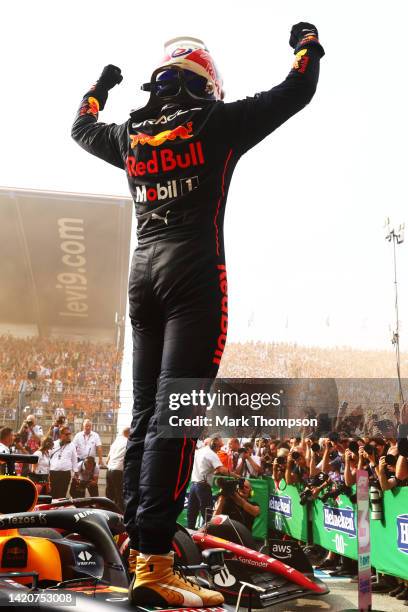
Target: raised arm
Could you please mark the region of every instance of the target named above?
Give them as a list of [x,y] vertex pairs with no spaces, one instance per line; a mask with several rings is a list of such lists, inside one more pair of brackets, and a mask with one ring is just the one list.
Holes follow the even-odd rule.
[[84,96],[72,127],[71,134],[73,139],[88,152],[124,170],[124,154],[121,149],[125,140],[124,136],[127,129],[127,122],[121,125],[109,124],[98,122],[99,111],[103,110],[107,100],[109,90],[121,82],[123,78],[120,69],[112,65],[108,65],[103,70],[101,76],[96,83]]
[[290,72],[284,81],[271,89],[239,101],[225,105],[233,141],[240,155],[255,145],[310,102],[315,92],[319,76],[319,68],[320,58],[324,55],[324,51],[318,40],[318,30],[311,24],[302,22],[292,27],[289,44],[294,48],[295,61]]

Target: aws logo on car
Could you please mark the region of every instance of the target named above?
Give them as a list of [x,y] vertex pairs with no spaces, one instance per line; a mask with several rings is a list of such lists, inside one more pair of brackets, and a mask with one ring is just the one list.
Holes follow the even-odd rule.
[[271,547],[270,552],[273,556],[279,559],[287,559],[291,557],[291,549],[290,545],[286,545],[274,544]]

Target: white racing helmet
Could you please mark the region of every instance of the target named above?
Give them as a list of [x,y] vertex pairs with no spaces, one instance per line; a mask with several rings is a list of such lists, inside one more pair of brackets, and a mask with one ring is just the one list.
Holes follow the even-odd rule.
[[222,78],[204,42],[196,38],[183,36],[171,39],[164,44],[165,54],[160,69],[163,71],[158,74],[156,82],[161,85],[162,91],[167,94],[175,93],[175,84],[178,72],[181,69],[185,78],[186,86],[194,96],[211,100],[222,100],[224,95]]

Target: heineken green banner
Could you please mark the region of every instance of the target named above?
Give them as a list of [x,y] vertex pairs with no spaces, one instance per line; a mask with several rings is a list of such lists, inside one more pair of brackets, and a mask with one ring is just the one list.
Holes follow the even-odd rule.
[[277,488],[272,478],[266,478],[269,485],[269,528],[284,532],[299,540],[308,541],[308,509],[307,505],[301,505],[300,500],[300,496],[301,486],[287,485],[284,480],[281,480]]
[[385,573],[394,575],[408,580],[408,487],[399,487],[384,492],[383,507],[383,520],[370,520],[371,544],[371,561],[373,566]]
[[253,523],[252,534],[255,539],[263,540],[268,537],[268,511],[269,489],[269,485],[268,481],[261,479],[250,479],[253,491],[253,496],[249,501],[257,503],[260,507],[260,513]]
[[311,511],[312,525],[313,543],[344,556],[357,560],[358,556],[357,537],[357,515],[355,505],[351,503],[349,497],[341,495],[334,500],[329,500],[324,503],[319,499],[313,502]]
[[[301,486],[286,485],[283,479],[277,488],[272,478],[250,479],[254,491],[251,500],[260,506],[261,512],[254,522],[252,533],[255,539],[264,540],[268,535],[268,528],[283,532],[298,540],[308,542],[308,527],[311,542],[344,556],[357,560],[358,546],[357,517],[356,507],[345,494],[324,502],[318,499],[305,505],[300,504]],[[408,487],[399,487],[384,493],[382,504],[383,511],[381,519],[370,519],[371,547],[371,564],[379,571],[408,580]],[[184,509],[179,518],[181,525],[187,526],[187,495]],[[218,487],[213,487],[213,495],[214,501],[219,492]]]
[[[260,479],[249,479],[251,483],[253,491],[253,495],[249,501],[258,504],[260,508],[260,514],[255,519],[252,530],[253,537],[258,540],[265,540],[268,536],[268,505],[269,485],[268,481]],[[187,527],[187,517],[188,493],[187,493],[184,504],[184,508],[178,518],[178,522],[183,526]],[[219,487],[213,486],[212,489],[214,503],[220,491]],[[190,485],[189,484],[188,490],[189,492]]]
[[[382,504],[382,519],[372,519],[370,514],[371,552],[371,564],[381,572],[408,580],[408,487],[399,487],[384,493]],[[319,499],[308,504],[310,514],[312,542],[341,555],[357,560],[358,539],[356,507],[346,495],[340,495],[334,500],[329,500],[324,503]],[[300,487],[288,486],[282,480],[277,490],[272,479],[269,479],[269,527],[286,533],[299,540],[307,541],[307,506],[301,506],[299,497]]]

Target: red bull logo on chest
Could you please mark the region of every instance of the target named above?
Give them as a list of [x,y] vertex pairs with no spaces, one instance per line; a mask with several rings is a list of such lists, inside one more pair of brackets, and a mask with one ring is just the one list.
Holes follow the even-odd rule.
[[128,176],[133,177],[143,176],[147,174],[155,174],[169,172],[178,168],[182,169],[197,166],[204,165],[205,161],[201,142],[199,141],[194,143],[190,143],[187,150],[177,153],[167,148],[152,152],[151,158],[144,161],[138,161],[133,155],[129,155],[127,159],[127,170]]

